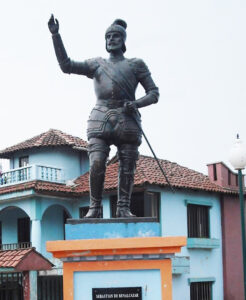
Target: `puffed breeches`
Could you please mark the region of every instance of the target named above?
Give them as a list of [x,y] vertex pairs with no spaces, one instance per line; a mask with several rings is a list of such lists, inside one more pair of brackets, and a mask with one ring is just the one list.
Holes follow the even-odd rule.
[[138,146],[141,144],[141,120],[139,116],[131,115],[127,114],[123,112],[123,108],[110,109],[104,106],[95,106],[92,111],[89,118],[88,122],[87,135],[89,141],[94,138],[101,139],[105,141],[108,146],[113,144],[117,146],[124,144],[130,144]]

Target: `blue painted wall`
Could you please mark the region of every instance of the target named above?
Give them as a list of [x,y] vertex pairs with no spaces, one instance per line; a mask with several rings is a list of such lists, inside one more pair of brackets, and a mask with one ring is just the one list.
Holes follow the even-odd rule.
[[182,191],[176,191],[175,194],[168,192],[161,191],[161,197],[162,201],[161,206],[161,218],[162,236],[187,236],[187,208],[184,200],[210,201],[214,204],[210,209],[210,226],[211,238],[216,238],[220,240],[220,247],[217,249],[188,249],[183,246],[180,256],[190,256],[190,274],[175,275],[173,281],[173,300],[189,300],[190,288],[188,282],[188,278],[200,278],[215,277],[216,281],[213,285],[213,299],[223,299],[223,278],[222,255],[222,240],[220,202],[219,195],[210,193],[196,192],[188,192],[184,190]]
[[25,212],[18,208],[14,207],[10,207],[0,212],[0,220],[2,223],[2,242],[3,244],[16,243],[18,242],[17,223],[18,218],[23,218],[28,216]]
[[64,240],[64,221],[63,217],[64,209],[63,207],[57,205],[53,205],[46,210],[42,218],[41,227],[42,228],[41,233],[42,238],[41,251],[43,255],[50,258],[52,257],[51,253],[46,252],[46,241],[60,240]]
[[92,299],[92,288],[103,288],[126,287],[142,287],[142,300],[156,300],[161,299],[161,287],[160,270],[128,270],[126,271],[111,271],[89,272],[74,272],[74,300],[85,300]]
[[140,237],[149,237],[160,236],[160,230],[159,223],[153,222],[148,223],[148,222],[127,223],[121,222],[123,223],[111,223],[89,224],[66,224],[66,239],[70,240],[83,239],[91,239],[114,238],[119,238]]
[[[0,206],[0,213],[1,215],[5,215],[5,209],[11,207],[15,207],[21,210],[23,210],[32,220],[32,215],[34,202],[34,198],[32,198],[27,200],[19,199],[20,195],[26,196],[28,193],[28,195],[32,195],[32,191],[31,193],[24,191],[24,192],[17,193],[19,192],[9,194],[1,195]],[[11,202],[7,201],[10,199],[12,200]],[[12,199],[11,199],[11,195],[14,198]]]
[[10,165],[12,169],[19,167],[19,158],[23,156],[29,156],[29,165],[38,164],[48,166],[61,168],[64,170],[65,180],[69,180],[74,179],[88,171],[89,165],[87,153],[84,151],[78,151],[74,150],[69,147],[49,147],[51,148],[30,149],[32,150],[19,151],[10,161]]

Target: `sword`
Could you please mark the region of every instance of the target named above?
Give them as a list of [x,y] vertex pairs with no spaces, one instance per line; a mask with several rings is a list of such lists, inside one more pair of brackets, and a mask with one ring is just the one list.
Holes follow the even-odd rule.
[[134,115],[134,113],[137,114],[135,115],[140,115],[139,111],[135,108],[133,113],[130,113],[130,114],[137,125],[149,147],[159,167],[164,177],[170,188],[173,193],[175,193],[175,191],[171,184],[170,183],[167,176],[160,163],[159,160],[156,155],[153,149],[148,140],[148,139],[139,123]]

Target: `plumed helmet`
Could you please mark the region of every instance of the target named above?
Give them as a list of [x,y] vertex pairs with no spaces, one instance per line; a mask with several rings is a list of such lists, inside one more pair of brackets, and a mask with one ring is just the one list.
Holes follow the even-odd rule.
[[[126,50],[125,42],[126,38],[126,32],[127,24],[124,20],[120,19],[116,19],[108,29],[106,30],[105,37],[106,39],[107,34],[110,32],[119,32],[122,36],[123,40],[122,51],[125,52]],[[107,49],[107,45],[106,43],[106,47]]]

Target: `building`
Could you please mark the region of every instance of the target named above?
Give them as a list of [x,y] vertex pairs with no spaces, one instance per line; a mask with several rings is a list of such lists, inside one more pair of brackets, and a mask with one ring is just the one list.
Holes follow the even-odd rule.
[[221,194],[221,209],[222,231],[223,264],[224,300],[239,300],[244,299],[243,269],[242,248],[241,219],[239,197],[237,193],[238,189],[238,175],[232,171],[222,162],[219,162],[208,165],[208,172],[210,180],[225,189],[232,191],[237,191],[234,193]]
[[[0,190],[0,243],[3,249],[16,249],[33,247],[51,261],[55,267],[51,271],[43,272],[39,271],[38,281],[39,295],[41,295],[43,290],[48,290],[51,285],[59,297],[59,293],[62,283],[61,262],[52,260],[51,255],[46,252],[46,241],[64,239],[64,226],[67,218],[79,218],[79,213],[75,204],[81,201],[78,198],[78,193],[73,193],[73,189],[66,184],[72,179],[76,178],[88,170],[88,162],[86,149],[87,143],[81,139],[70,136],[56,130],[49,130],[49,131],[19,144],[1,151],[0,158],[6,158],[10,160],[10,170],[1,175]],[[33,272],[32,280],[35,285],[37,279],[38,272]],[[53,275],[48,278],[47,275]]]
[[[240,256],[240,245],[238,241],[232,245],[233,234],[231,230],[230,205],[234,207],[234,216],[236,220],[239,214],[235,179],[235,173],[230,180],[234,185],[225,186],[220,180],[220,169],[209,166],[209,176],[200,173],[165,160],[159,160],[176,192],[172,193],[153,158],[145,156],[140,156],[136,171],[131,210],[139,217],[151,217],[157,223],[160,236],[188,236],[187,247],[172,261],[173,283],[173,300],[193,300],[198,299],[195,295],[199,292],[199,300],[216,299],[224,299],[223,295],[231,295],[230,300],[241,286],[237,284],[234,288],[227,286],[233,276],[228,269],[233,263],[232,255],[234,250]],[[89,202],[88,161],[86,148],[88,144],[81,139],[64,133],[58,130],[49,131],[16,145],[0,151],[0,158],[6,158],[10,160],[10,170],[2,174],[0,184],[0,244],[6,247],[33,247],[45,257],[49,259],[54,266],[51,271],[36,271],[36,278],[40,295],[45,284],[52,284],[55,290],[59,290],[62,276],[62,262],[52,258],[51,254],[46,251],[46,241],[59,240],[65,239],[65,223],[68,218],[79,219],[87,213]],[[103,218],[115,217],[116,201],[117,175],[118,165],[117,158],[113,158],[108,164],[106,175],[104,197],[102,203],[102,210]],[[233,228],[236,232],[236,239],[240,239],[240,227],[238,219]],[[213,172],[217,170],[216,181]],[[236,281],[240,281],[241,272]],[[241,264],[240,257],[237,265]]]

